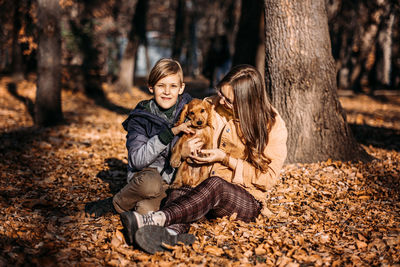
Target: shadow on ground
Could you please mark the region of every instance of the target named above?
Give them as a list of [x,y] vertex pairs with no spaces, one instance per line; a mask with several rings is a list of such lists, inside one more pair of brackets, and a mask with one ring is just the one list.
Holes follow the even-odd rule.
[[372,145],[372,146],[388,150],[392,150],[400,152],[400,131],[398,130],[391,129],[380,127],[374,127],[366,125],[350,124],[351,129],[357,141],[362,144],[367,146]]
[[19,95],[17,91],[17,87],[16,83],[12,82],[7,84],[7,89],[10,94],[18,100],[22,102],[25,106],[28,112],[32,119],[34,118],[34,104],[31,99],[28,98],[23,96]]
[[114,158],[109,158],[105,160],[107,168],[106,170],[101,170],[97,175],[97,177],[101,179],[103,181],[109,184],[110,191],[113,195],[119,191],[126,184],[127,170],[127,164],[122,161],[118,159]]

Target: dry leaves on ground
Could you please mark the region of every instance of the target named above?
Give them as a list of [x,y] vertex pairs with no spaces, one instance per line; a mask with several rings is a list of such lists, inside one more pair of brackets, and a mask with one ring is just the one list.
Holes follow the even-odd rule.
[[196,235],[197,241],[190,247],[180,246],[170,247],[168,252],[149,255],[133,247],[126,245],[118,216],[112,215],[97,219],[84,217],[83,211],[84,203],[110,196],[124,184],[126,171],[125,133],[120,125],[127,115],[114,111],[132,108],[140,99],[150,97],[145,93],[135,89],[134,95],[114,93],[105,86],[110,101],[122,107],[110,110],[110,105],[102,107],[78,92],[63,91],[63,109],[67,123],[53,128],[39,129],[34,127],[29,112],[29,103],[33,101],[35,93],[34,76],[18,84],[15,93],[6,88],[10,80],[6,77],[0,80],[0,221],[0,265],[75,266],[133,266],[184,266],[188,265],[251,266],[255,265],[282,266],[371,266],[400,266],[400,206],[399,202],[400,142],[400,98],[384,99],[375,99],[365,96],[341,97],[342,104],[348,112],[348,119],[358,140],[376,160],[369,163],[353,163],[332,161],[310,164],[287,165],[282,171],[282,181],[268,193],[269,217],[259,217],[256,222],[246,223],[226,218],[192,224],[190,232]]

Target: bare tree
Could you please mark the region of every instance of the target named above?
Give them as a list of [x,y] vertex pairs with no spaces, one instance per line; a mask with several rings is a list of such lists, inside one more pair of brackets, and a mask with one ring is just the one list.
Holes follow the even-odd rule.
[[375,65],[373,69],[374,73],[374,84],[381,86],[391,86],[391,78],[390,76],[392,68],[392,59],[393,41],[392,43],[393,35],[393,27],[395,16],[395,10],[390,3],[384,3],[383,10],[382,21],[380,26],[380,30],[377,35],[377,39],[376,58]]
[[175,21],[175,29],[174,36],[172,44],[172,58],[179,60],[182,52],[182,48],[184,44],[185,32],[186,21],[186,1],[182,0],[177,0],[176,16]]
[[60,18],[60,9],[59,2],[54,0],[38,0],[38,68],[37,89],[35,107],[35,122],[37,125],[44,126],[53,125],[59,123],[63,120],[61,105],[61,40],[59,20]]
[[338,100],[335,65],[332,57],[327,17],[324,0],[309,0],[301,1],[291,0],[279,3],[269,0],[265,0],[266,63],[266,85],[273,104],[279,111],[286,123],[289,132],[288,141],[288,153],[287,162],[314,162],[326,160],[330,158],[334,160],[368,160],[370,157],[355,140],[346,122],[345,115]]
[[[129,9],[130,8],[135,7],[134,11],[135,12],[131,13],[130,27],[126,27],[125,31],[127,31],[122,34],[126,35],[128,42],[122,57],[120,64],[117,86],[120,90],[129,92],[133,84],[135,69],[135,64],[137,51],[140,43],[147,45],[146,36],[146,23],[148,4],[148,0],[139,0],[135,3],[133,3],[137,1],[131,0],[129,1],[130,5]],[[125,12],[122,9],[121,12]]]
[[20,0],[16,0],[14,3],[13,26],[12,50],[12,70],[13,78],[16,80],[22,80],[24,77],[23,63],[22,50],[20,45],[18,41],[19,33],[21,29],[22,14],[20,13],[21,2]]

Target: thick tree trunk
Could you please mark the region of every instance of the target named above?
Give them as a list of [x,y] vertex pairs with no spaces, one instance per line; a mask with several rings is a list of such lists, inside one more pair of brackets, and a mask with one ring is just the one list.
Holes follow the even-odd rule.
[[62,121],[61,98],[61,38],[59,21],[60,17],[60,7],[58,1],[52,0],[38,0],[38,68],[37,89],[35,107],[35,124],[43,126],[53,125]]
[[260,42],[259,35],[260,21],[261,15],[263,8],[263,4],[262,0],[255,0],[251,1],[242,1],[241,14],[238,32],[236,37],[235,46],[235,53],[234,53],[232,65],[245,64],[250,64],[254,66],[256,65],[256,60],[258,48]]
[[328,26],[324,0],[310,0],[298,1],[294,0],[275,2],[277,1],[265,0],[266,60],[266,85],[273,104],[282,116],[288,128],[288,163],[299,162],[305,163],[323,161],[330,158],[334,160],[369,160],[369,156],[359,145],[355,140],[345,120],[345,115],[339,102],[337,93],[335,63],[332,57]]

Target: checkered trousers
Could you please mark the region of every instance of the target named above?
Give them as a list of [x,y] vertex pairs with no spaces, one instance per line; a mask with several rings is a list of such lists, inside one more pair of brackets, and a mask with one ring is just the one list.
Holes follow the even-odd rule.
[[207,179],[194,188],[184,187],[174,190],[168,194],[167,200],[161,210],[165,213],[166,217],[165,225],[179,233],[186,232],[188,228],[188,223],[197,221],[205,216],[217,217],[230,216],[234,213],[237,213],[237,219],[247,222],[254,220],[259,215],[261,208],[261,203],[258,201],[249,193],[244,189],[237,185],[232,184],[219,177],[214,176]]

